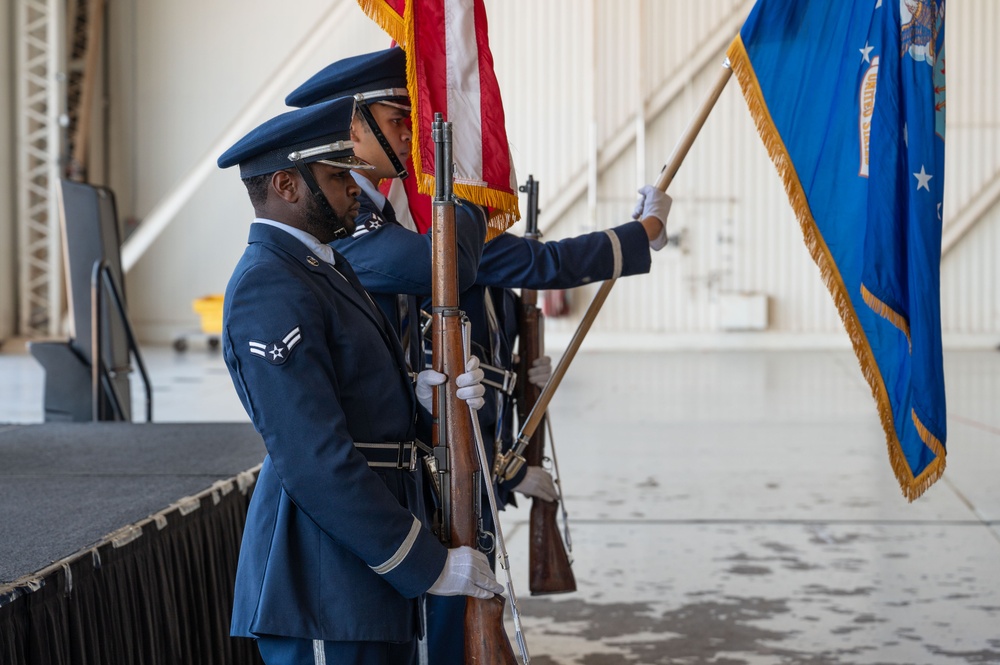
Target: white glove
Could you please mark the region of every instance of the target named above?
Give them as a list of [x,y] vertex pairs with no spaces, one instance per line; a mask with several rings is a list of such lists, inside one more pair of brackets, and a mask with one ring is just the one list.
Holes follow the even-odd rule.
[[465,400],[471,409],[477,410],[483,407],[485,403],[484,397],[485,387],[481,384],[485,374],[479,367],[478,357],[471,355],[466,364],[466,372],[458,376],[456,382],[457,387],[456,396],[461,399]]
[[533,385],[541,389],[547,384],[552,372],[551,359],[547,354],[536,358],[527,372],[527,379]]
[[650,217],[654,217],[661,222],[662,227],[657,237],[650,241],[650,246],[655,252],[667,245],[666,224],[672,202],[672,198],[652,185],[646,185],[639,190],[640,198],[636,205],[633,215],[633,219],[640,220]]
[[547,471],[540,467],[536,466],[528,466],[525,476],[519,484],[514,487],[514,490],[530,497],[536,497],[549,502],[556,501],[558,496],[552,476]]
[[[479,367],[479,362],[477,356],[471,356],[466,365],[466,372],[458,376],[456,383],[457,387],[456,396],[466,401],[470,408],[477,410],[484,406],[485,387],[480,384],[485,375]],[[443,384],[447,378],[445,374],[429,369],[420,372],[417,377],[415,392],[418,402],[428,411],[432,410],[433,387]]]
[[428,411],[432,411],[433,387],[443,384],[446,380],[446,375],[431,369],[427,369],[420,372],[417,377],[415,389],[415,394],[419,404]]
[[503,592],[503,587],[498,583],[485,554],[468,546],[462,546],[448,550],[444,568],[433,585],[428,589],[427,593],[442,596],[466,595],[486,599]]

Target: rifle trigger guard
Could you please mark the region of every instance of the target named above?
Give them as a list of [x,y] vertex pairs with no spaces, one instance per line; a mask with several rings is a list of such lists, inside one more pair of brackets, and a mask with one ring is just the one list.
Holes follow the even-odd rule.
[[491,531],[480,530],[477,537],[477,546],[479,550],[488,555],[493,552],[496,546],[496,541],[494,533],[490,532]]

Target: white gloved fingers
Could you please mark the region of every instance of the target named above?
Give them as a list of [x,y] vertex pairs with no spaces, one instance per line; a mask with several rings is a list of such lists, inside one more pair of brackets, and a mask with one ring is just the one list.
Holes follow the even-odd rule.
[[456,391],[456,396],[460,399],[465,400],[471,409],[478,410],[482,408],[485,404],[485,387],[478,383],[468,387],[460,388]]
[[666,233],[666,223],[672,203],[672,198],[657,188],[647,184],[639,190],[640,198],[636,206],[633,217],[635,219],[642,220],[653,218],[660,222],[659,232],[649,241],[650,249],[658,251],[667,245],[668,241]]
[[497,581],[486,556],[481,552],[467,546],[463,546],[448,550],[445,566],[434,584],[428,589],[428,593],[436,595],[468,595],[486,599],[503,592],[503,588]]
[[444,383],[447,377],[443,373],[428,369],[419,373],[417,377],[415,389],[415,394],[418,401],[426,410],[431,410],[433,394],[433,387]]
[[466,363],[466,372],[458,376],[456,380],[457,391],[455,396],[466,401],[469,407],[475,410],[482,408],[485,404],[485,386],[481,385],[485,374],[479,366],[479,359],[475,356],[470,356]]
[[539,388],[544,388],[550,377],[552,372],[551,359],[547,354],[536,358],[527,372],[527,376],[529,383]]
[[456,384],[459,388],[469,386],[477,383],[481,383],[484,377],[484,373],[480,366],[478,357],[473,355],[469,357],[466,363],[465,372],[457,377]]
[[531,497],[539,498],[543,500],[552,502],[558,500],[558,494],[551,474],[541,467],[535,466],[529,466],[526,470],[525,476],[519,484],[513,488],[514,490]]
[[665,225],[672,205],[672,198],[664,192],[653,186],[649,185],[645,185],[639,191],[640,199],[634,212],[635,219],[643,219],[649,217],[655,217]]
[[468,595],[484,599],[491,598],[493,595],[502,593],[504,589],[502,585],[496,579],[495,574],[491,567],[487,556],[478,550],[470,548],[472,553],[473,568],[470,572],[470,578],[475,586]]
[[640,220],[642,217],[642,213],[644,208],[645,202],[645,196],[641,188],[639,191],[640,196],[633,211],[632,220]]

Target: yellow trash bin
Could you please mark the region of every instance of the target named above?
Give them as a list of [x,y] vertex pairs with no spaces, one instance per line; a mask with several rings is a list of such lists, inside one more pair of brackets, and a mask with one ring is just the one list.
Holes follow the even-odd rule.
[[175,339],[173,343],[174,350],[185,351],[188,347],[189,339],[204,339],[210,349],[214,350],[219,348],[223,326],[223,302],[224,296],[220,294],[212,294],[192,301],[192,308],[200,317],[200,332],[182,335]]
[[223,308],[224,295],[220,294],[214,294],[199,298],[194,300],[192,304],[193,310],[201,316],[201,328],[202,332],[209,335],[222,333]]

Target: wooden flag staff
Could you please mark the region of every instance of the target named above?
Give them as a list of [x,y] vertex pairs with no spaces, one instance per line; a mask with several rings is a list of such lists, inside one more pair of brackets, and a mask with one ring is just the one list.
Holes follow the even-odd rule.
[[[496,467],[498,476],[509,479],[514,476],[524,463],[523,452],[535,431],[542,421],[548,405],[596,317],[618,278],[613,278],[603,282],[573,336],[567,348],[522,426],[519,433],[516,447],[506,455],[498,458]],[[665,192],[672,181],[693,143],[732,75],[732,70],[727,57],[713,87],[684,132],[656,180],[655,187]]]

